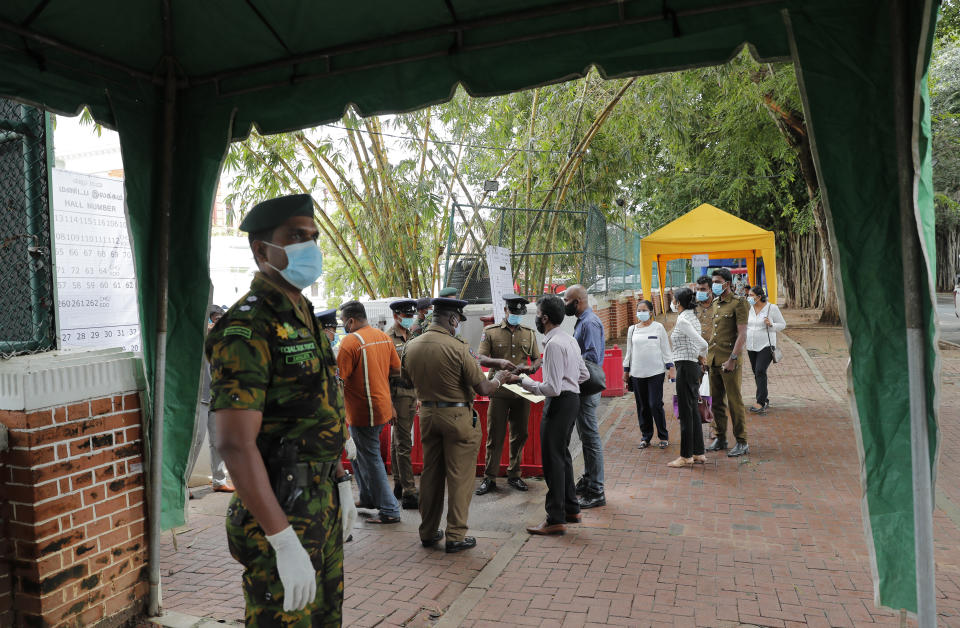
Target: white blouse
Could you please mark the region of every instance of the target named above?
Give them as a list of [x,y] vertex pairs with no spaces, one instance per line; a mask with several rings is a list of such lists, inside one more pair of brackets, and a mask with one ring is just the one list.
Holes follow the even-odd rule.
[[[753,306],[748,306],[748,316],[746,350],[755,352],[759,351],[768,346],[776,346],[776,334],[787,326],[779,308],[774,304],[768,303],[761,309],[759,314],[755,311]],[[768,317],[773,325],[768,328],[764,322]]]
[[668,365],[672,364],[672,352],[668,336],[665,329],[661,323],[653,321],[647,326],[633,325],[627,330],[627,338],[626,353],[623,364],[624,370],[629,372],[631,377],[644,378],[655,376],[665,372]]

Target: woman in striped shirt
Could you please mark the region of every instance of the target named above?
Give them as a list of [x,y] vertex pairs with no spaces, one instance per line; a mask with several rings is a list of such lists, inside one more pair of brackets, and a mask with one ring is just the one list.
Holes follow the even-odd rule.
[[708,343],[702,338],[700,323],[696,316],[696,299],[693,291],[688,288],[681,288],[674,293],[674,301],[679,314],[671,335],[674,363],[676,370],[676,383],[681,433],[681,456],[667,465],[671,467],[682,467],[705,463],[704,446],[700,416],[697,409],[699,397],[699,387],[703,372],[702,365],[707,353]]

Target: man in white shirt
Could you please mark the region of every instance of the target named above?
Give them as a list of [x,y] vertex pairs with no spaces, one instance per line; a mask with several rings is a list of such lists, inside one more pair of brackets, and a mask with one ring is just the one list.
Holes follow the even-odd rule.
[[580,384],[590,377],[581,354],[578,342],[568,333],[560,329],[565,315],[565,302],[556,295],[546,295],[537,300],[536,327],[540,333],[545,334],[543,364],[543,382],[538,382],[525,375],[521,378],[513,375],[511,379],[528,391],[546,397],[540,426],[543,467],[543,475],[548,487],[546,498],[546,519],[539,525],[527,528],[528,533],[540,535],[565,534],[565,523],[577,523],[581,521],[580,504],[577,498],[569,443],[580,407]]

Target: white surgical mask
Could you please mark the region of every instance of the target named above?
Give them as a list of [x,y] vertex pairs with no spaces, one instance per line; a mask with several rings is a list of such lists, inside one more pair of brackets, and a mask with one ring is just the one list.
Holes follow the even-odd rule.
[[675,302],[671,302],[670,305],[670,307],[671,311],[675,312],[677,311],[677,307]]
[[649,311],[637,311],[636,315],[639,321],[644,322],[649,321],[651,314]]

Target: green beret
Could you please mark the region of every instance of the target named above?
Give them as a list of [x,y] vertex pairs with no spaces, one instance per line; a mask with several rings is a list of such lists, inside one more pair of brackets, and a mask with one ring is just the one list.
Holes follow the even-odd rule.
[[257,204],[245,216],[239,226],[239,230],[250,233],[255,233],[277,227],[293,216],[314,217],[314,211],[312,199],[309,194],[297,194],[270,199]]
[[438,297],[450,297],[458,294],[458,289],[451,287],[445,287],[439,291]]

